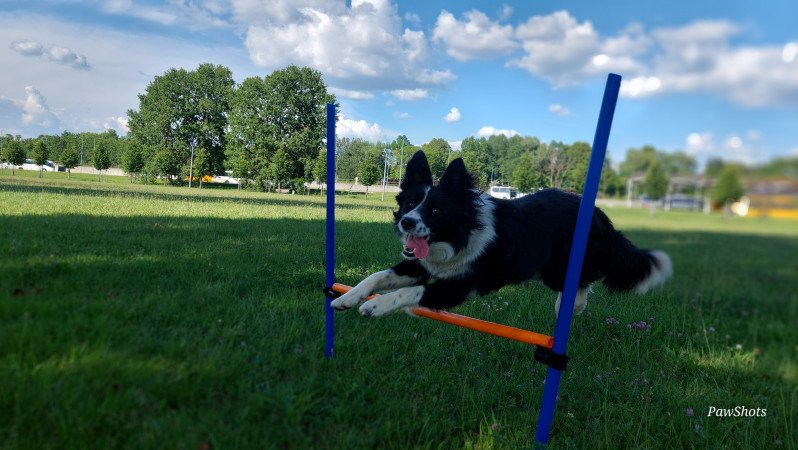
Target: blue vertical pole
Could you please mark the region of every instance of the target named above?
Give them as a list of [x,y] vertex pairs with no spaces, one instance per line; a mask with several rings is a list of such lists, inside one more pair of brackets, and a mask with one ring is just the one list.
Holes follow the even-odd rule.
[[[601,107],[590,160],[578,214],[560,307],[554,335],[553,354],[565,355],[577,289],[580,276],[602,169],[611,127],[620,87],[621,76],[609,73]],[[544,446],[548,441],[556,404],[556,400],[561,376],[561,370],[548,368],[536,432],[536,443]]]
[[[326,135],[327,161],[326,242],[326,287],[331,287],[335,281],[334,269],[335,265],[335,153],[335,133],[336,111],[335,104],[326,104],[327,131]],[[331,306],[332,298],[327,296],[325,303],[326,315],[326,347],[325,354],[327,359],[333,358],[334,338],[334,311]]]

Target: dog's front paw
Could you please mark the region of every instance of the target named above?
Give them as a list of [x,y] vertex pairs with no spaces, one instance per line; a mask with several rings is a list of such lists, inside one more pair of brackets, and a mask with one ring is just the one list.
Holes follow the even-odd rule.
[[385,296],[381,296],[375,299],[367,301],[360,306],[359,311],[364,317],[380,317],[394,312],[397,309],[391,307],[390,302],[385,301]]
[[423,294],[424,290],[424,286],[414,286],[400,289],[396,291],[385,294],[363,303],[359,309],[360,313],[366,317],[377,317],[382,316],[410,307],[417,306]]
[[351,308],[357,305],[364,297],[360,296],[354,289],[349,292],[336,299],[331,302],[332,307],[337,310],[346,310]]

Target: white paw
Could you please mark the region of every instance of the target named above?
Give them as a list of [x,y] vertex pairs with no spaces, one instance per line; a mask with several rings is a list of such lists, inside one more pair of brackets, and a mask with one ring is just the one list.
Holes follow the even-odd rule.
[[355,306],[368,296],[368,294],[363,295],[359,293],[356,289],[352,289],[347,293],[336,299],[331,302],[332,307],[337,310],[344,310],[349,309]]
[[363,303],[359,309],[360,313],[365,317],[379,317],[410,307],[417,306],[419,301],[423,295],[424,289],[423,285],[414,287],[403,288],[396,291],[385,294]]
[[360,306],[359,311],[364,317],[380,317],[391,313],[400,308],[392,306],[390,301],[385,301],[386,294],[375,299],[367,301]]

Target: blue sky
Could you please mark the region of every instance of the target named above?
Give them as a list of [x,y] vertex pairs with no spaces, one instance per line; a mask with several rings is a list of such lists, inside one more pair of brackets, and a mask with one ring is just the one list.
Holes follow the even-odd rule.
[[702,163],[711,156],[757,164],[776,156],[798,156],[798,1],[593,2],[513,1],[502,3],[470,1],[308,0],[208,0],[0,1],[0,132],[33,136],[64,131],[100,131],[111,128],[126,133],[126,110],[138,107],[137,96],[155,76],[173,67],[193,68],[206,61],[230,67],[237,82],[294,64],[319,69],[342,105],[339,134],[376,141],[406,134],[415,145],[441,136],[456,147],[463,138],[501,133],[539,136],[542,140],[591,141],[606,74],[612,70],[625,78],[609,148],[612,161],[621,161],[628,148],[650,144],[666,151],[686,150]]

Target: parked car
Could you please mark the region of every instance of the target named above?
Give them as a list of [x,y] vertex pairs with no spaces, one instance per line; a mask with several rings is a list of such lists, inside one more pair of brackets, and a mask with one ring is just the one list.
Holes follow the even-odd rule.
[[35,161],[31,159],[26,159],[24,163],[20,165],[15,166],[7,162],[2,163],[2,168],[9,169],[13,168],[19,170],[35,170],[37,171],[41,169],[48,172],[52,172],[57,171],[57,167],[55,163],[49,160],[42,166],[37,165]]
[[515,188],[508,186],[491,186],[488,192],[491,196],[495,198],[510,199],[518,197],[518,192]]

